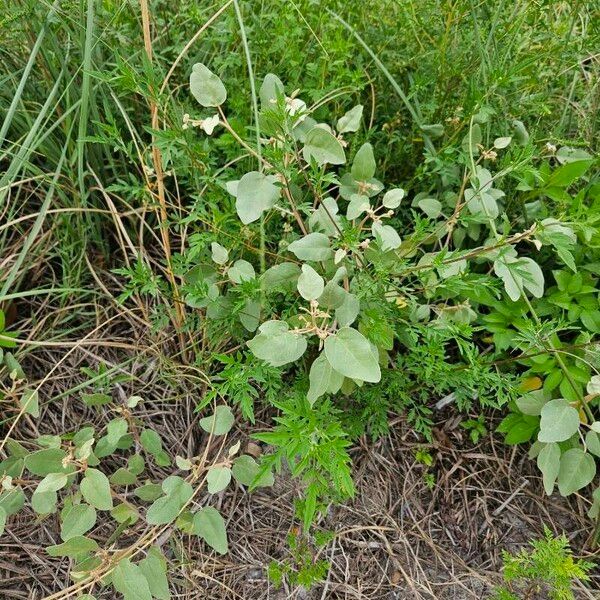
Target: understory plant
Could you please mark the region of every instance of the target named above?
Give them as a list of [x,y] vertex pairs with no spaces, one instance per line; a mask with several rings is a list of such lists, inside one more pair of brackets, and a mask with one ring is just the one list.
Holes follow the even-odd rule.
[[[193,259],[183,256],[185,286],[185,301],[213,323],[238,321],[240,337],[256,361],[286,373],[288,399],[271,402],[282,412],[273,431],[256,436],[275,449],[265,460],[279,471],[285,464],[306,483],[306,497],[300,504],[302,519],[307,527],[329,498],[351,497],[353,490],[346,448],[355,410],[364,424],[369,407],[380,402],[383,422],[394,405],[384,403],[389,394],[418,430],[428,436],[431,424],[430,396],[450,396],[462,411],[489,405],[518,407],[500,424],[510,444],[538,437],[532,451],[542,469],[548,494],[557,480],[562,496],[573,493],[593,482],[598,431],[596,362],[580,357],[579,348],[592,351],[598,309],[596,282],[585,263],[594,253],[596,233],[586,221],[549,216],[546,200],[567,203],[570,189],[585,176],[595,161],[588,153],[570,148],[551,149],[556,156],[536,167],[529,154],[529,134],[520,120],[506,121],[506,135],[488,140],[484,131],[492,116],[484,107],[472,117],[453,164],[434,162],[431,183],[409,195],[401,185],[387,186],[377,178],[375,151],[362,132],[363,105],[357,105],[338,117],[318,120],[327,97],[308,107],[297,91],[288,95],[280,78],[268,73],[255,96],[254,143],[240,137],[225,112],[228,91],[218,76],[203,64],[195,64],[190,77],[191,94],[206,111],[184,117],[184,129],[194,126],[200,135],[233,137],[244,156],[255,161],[256,168],[231,178],[227,169],[214,180],[225,204],[230,197],[239,220],[241,244],[207,236],[205,252],[194,248]],[[507,362],[528,365],[524,375],[549,373],[544,383],[539,377],[516,384],[523,371],[501,368],[503,352],[512,347],[518,352]],[[592,184],[579,191],[576,203],[596,202],[598,188]],[[544,271],[550,263],[559,288],[548,288]],[[543,387],[520,396],[519,386]],[[484,352],[480,343],[493,343]]]

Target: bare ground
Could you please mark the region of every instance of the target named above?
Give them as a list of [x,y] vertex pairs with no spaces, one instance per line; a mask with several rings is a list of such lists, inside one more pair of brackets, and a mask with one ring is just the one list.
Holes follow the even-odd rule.
[[[332,541],[319,548],[312,546],[313,558],[330,561],[331,567],[325,581],[307,590],[300,586],[290,588],[285,581],[278,590],[266,576],[270,561],[295,562],[286,537],[298,531],[292,503],[302,493],[297,482],[283,475],[273,487],[248,494],[243,488],[231,486],[216,499],[216,505],[227,518],[230,552],[224,558],[211,553],[197,540],[174,533],[158,539],[170,561],[170,573],[180,599],[292,599],[467,600],[488,597],[494,585],[500,583],[501,550],[515,550],[542,532],[544,524],[567,534],[577,555],[593,559],[591,540],[594,528],[585,515],[589,504],[580,496],[567,501],[557,495],[545,497],[535,466],[521,449],[507,447],[490,434],[474,447],[460,428],[452,405],[439,414],[435,443],[427,446],[434,459],[435,486],[430,490],[424,482],[424,467],[415,461],[414,452],[424,444],[396,416],[389,436],[375,442],[363,438],[352,451],[358,495],[350,504],[332,506],[317,527],[333,533]],[[40,419],[23,418],[13,433],[15,439],[30,440],[41,434],[72,430],[91,421],[100,427],[110,415],[86,408],[79,400],[76,386],[87,379],[80,371],[81,366],[118,365],[134,380],[116,386],[116,395],[125,398],[133,392],[145,398],[140,416],[154,425],[170,453],[188,456],[200,453],[206,443],[193,410],[206,378],[197,368],[176,366],[158,351],[164,340],[150,342],[132,315],[111,323],[112,308],[95,306],[103,335],[79,336],[77,343],[65,342],[37,348],[22,362],[32,382],[40,385],[42,411]],[[40,521],[28,509],[12,520],[0,542],[0,599],[41,599],[70,585],[69,561],[48,557],[43,547],[58,542],[58,518],[56,514]],[[36,339],[45,322],[36,317],[47,308],[43,303],[34,307],[26,328],[31,339]],[[600,573],[596,572],[588,589],[579,589],[578,599],[600,598]],[[92,534],[100,543],[111,535],[115,527],[108,518]],[[228,446],[239,439],[244,449],[251,432],[242,424],[228,442]],[[141,520],[118,542],[129,543],[145,529]],[[149,476],[156,481],[169,474],[154,467]],[[113,591],[101,593],[95,588],[99,598],[114,598]],[[262,414],[265,426],[269,415]]]

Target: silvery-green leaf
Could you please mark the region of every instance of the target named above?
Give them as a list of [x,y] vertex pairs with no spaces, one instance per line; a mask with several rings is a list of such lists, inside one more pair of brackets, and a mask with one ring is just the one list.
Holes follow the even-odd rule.
[[560,164],[566,164],[570,162],[576,162],[582,160],[588,160],[594,158],[588,152],[580,148],[575,148],[564,146],[556,151],[556,158]]
[[247,331],[252,332],[256,331],[260,323],[261,303],[257,300],[246,299],[243,308],[239,314],[239,318],[242,325]]
[[332,164],[337,165],[346,163],[345,152],[340,142],[333,134],[319,126],[316,126],[306,134],[305,143],[303,150],[303,157],[309,163],[313,158],[318,165]]
[[263,109],[274,106],[276,104],[278,96],[283,98],[285,94],[283,83],[281,81],[275,74],[269,73],[265,76],[259,91],[261,106]]
[[115,506],[110,512],[111,516],[117,523],[121,524],[126,522],[130,525],[138,521],[140,517],[140,515],[136,508],[132,505],[124,502]]
[[140,561],[138,565],[147,581],[153,597],[157,600],[170,600],[171,596],[169,589],[169,582],[167,576],[167,568],[165,559],[162,556],[160,550],[157,546],[152,546],[148,551],[146,558]]
[[525,394],[516,400],[516,403],[520,411],[524,414],[534,416],[539,416],[543,407],[548,400],[548,398],[544,390],[535,390]]
[[559,472],[561,452],[557,443],[549,443],[544,446],[538,455],[537,460],[538,467],[543,475],[543,483],[546,494],[550,496],[552,493]]
[[239,180],[233,180],[225,183],[225,187],[229,194],[230,194],[235,197],[237,197],[237,193],[239,182]]
[[442,209],[442,205],[437,199],[431,198],[424,198],[418,201],[419,208],[430,218],[437,218],[441,213]]
[[337,128],[339,133],[355,132],[359,129],[363,111],[363,105],[357,105],[344,114],[337,122]]
[[325,286],[323,292],[318,299],[319,304],[327,309],[335,309],[339,307],[343,304],[347,292],[342,288],[338,284],[335,280],[330,280]]
[[207,477],[207,489],[209,493],[214,494],[219,492],[226,488],[231,480],[231,470],[226,467],[213,467],[208,470]]
[[348,205],[347,210],[346,217],[350,220],[356,219],[366,211],[371,208],[370,203],[368,197],[358,194],[353,194]]
[[566,399],[555,399],[547,402],[541,409],[540,430],[538,437],[539,441],[548,443],[565,441],[574,435],[579,429],[580,421],[578,412]]
[[274,481],[273,475],[270,470],[265,472],[259,477],[261,468],[257,462],[250,455],[243,455],[235,459],[232,469],[232,474],[238,483],[250,487],[269,487],[273,485]]
[[3,534],[5,527],[7,519],[7,514],[4,508],[0,506],[0,536]]
[[63,541],[66,541],[72,537],[83,535],[95,525],[97,516],[95,509],[91,506],[82,503],[74,505],[64,509],[61,514],[61,530],[60,534]]
[[585,439],[585,443],[588,451],[597,457],[600,457],[600,436],[595,430],[591,430],[586,433]]
[[330,365],[339,373],[352,379],[377,383],[381,378],[381,373],[379,365],[372,351],[369,341],[358,331],[349,327],[343,327],[334,335],[327,337],[324,344],[325,355]]
[[234,422],[234,416],[230,408],[224,404],[217,406],[213,415],[200,419],[199,424],[204,430],[215,435],[223,435],[229,432]]
[[529,134],[524,124],[519,120],[514,119],[512,123],[513,127],[515,131],[515,137],[518,143],[523,146],[527,145],[529,138]]
[[26,413],[31,415],[36,418],[39,417],[39,399],[37,390],[32,390],[26,389],[21,395],[19,401],[20,406],[22,410]]
[[360,309],[360,301],[353,293],[346,293],[344,299],[343,304],[335,309],[335,316],[340,326],[348,326],[352,324],[358,316]]
[[591,377],[591,378],[586,387],[588,394],[599,395],[600,393],[600,375],[595,375]]
[[319,261],[323,261],[329,259],[333,254],[329,244],[329,239],[325,234],[319,233],[311,233],[293,242],[288,246],[288,250],[294,253],[298,259],[302,260]]
[[301,270],[297,264],[289,262],[283,262],[266,270],[261,277],[262,286],[265,291],[269,292],[274,290],[291,291],[295,289]]
[[313,362],[309,374],[309,379],[310,385],[307,398],[311,406],[321,396],[327,393],[336,393],[340,388],[344,380],[344,376],[333,369],[326,357],[323,351]]
[[98,544],[95,540],[82,536],[75,536],[61,544],[50,546],[46,548],[46,552],[51,556],[56,557],[68,556],[69,557],[76,557],[84,555],[98,548]]
[[323,279],[309,264],[302,264],[302,272],[298,280],[297,287],[298,291],[303,298],[310,301],[318,298],[322,294],[325,284]]
[[64,468],[63,462],[67,455],[62,449],[56,448],[50,448],[34,452],[24,457],[24,465],[31,473],[40,476],[45,476],[51,473],[64,472],[73,472],[72,464]]
[[34,511],[39,514],[48,514],[56,512],[57,496],[56,491],[51,490],[39,492],[36,488],[31,497],[31,505]]
[[433,124],[421,125],[421,129],[433,139],[438,138],[444,135],[444,125],[437,123]]
[[396,188],[387,191],[384,195],[382,201],[383,206],[390,209],[394,209],[398,207],[405,195],[405,191],[400,188]]
[[347,253],[346,249],[340,248],[336,250],[334,257],[334,264],[338,264],[343,260]]
[[384,225],[378,221],[374,221],[371,230],[380,247],[383,252],[396,249],[401,245],[401,238],[393,227],[389,225]]
[[199,103],[205,107],[214,107],[219,106],[224,103],[227,97],[227,93],[225,87],[219,77],[211,71],[203,63],[195,63],[190,76],[190,89],[192,94]]
[[499,137],[494,140],[494,148],[498,149],[502,149],[507,147],[510,143],[512,139],[511,135],[506,137]]
[[41,480],[36,489],[37,493],[51,492],[55,492],[63,488],[67,483],[67,475],[63,473],[51,473],[46,476]]
[[339,236],[342,226],[340,218],[338,215],[339,208],[335,200],[330,197],[326,197],[321,200],[318,207],[313,212],[309,218],[309,225],[312,231],[319,230],[329,236]]
[[493,196],[488,193],[480,193],[472,188],[467,188],[464,193],[465,201],[467,208],[473,215],[480,216],[483,220],[494,219],[499,216],[499,208],[497,203]]
[[248,261],[241,259],[234,262],[227,272],[229,279],[234,283],[239,284],[245,281],[253,280],[256,276],[254,268]]
[[113,506],[113,502],[108,478],[101,471],[92,468],[88,468],[83,479],[80,484],[80,490],[84,498],[90,505],[99,510],[110,510]]
[[226,554],[228,550],[227,537],[224,520],[218,511],[214,507],[207,506],[195,513],[193,519],[193,532],[204,539],[208,544],[220,554]]
[[276,185],[277,179],[274,175],[266,175],[257,171],[253,171],[246,174],[239,180],[236,191],[236,211],[242,223],[247,224],[258,220],[264,211],[268,210],[274,206],[279,198],[280,194],[280,188]]
[[367,181],[374,177],[376,166],[373,151],[373,146],[369,143],[364,143],[357,152],[352,163],[351,172],[352,177],[357,181]]
[[124,600],[152,600],[152,596],[148,582],[143,573],[142,569],[138,566],[130,562],[128,558],[121,559],[112,573],[112,583],[116,591],[123,595]]
[[211,242],[211,250],[212,260],[216,263],[220,265],[224,265],[228,260],[228,250],[221,245],[217,242]]
[[600,421],[596,421],[591,424],[591,429],[596,432],[599,433],[600,433]]
[[303,355],[307,347],[306,339],[302,335],[289,331],[289,326],[283,321],[272,320],[264,323],[259,327],[259,333],[253,339],[248,341],[247,345],[255,356],[260,359],[275,367],[284,365],[297,360]]
[[593,480],[596,473],[596,465],[593,456],[579,448],[573,448],[565,452],[561,457],[558,478],[559,491],[562,496],[567,496],[586,486]]

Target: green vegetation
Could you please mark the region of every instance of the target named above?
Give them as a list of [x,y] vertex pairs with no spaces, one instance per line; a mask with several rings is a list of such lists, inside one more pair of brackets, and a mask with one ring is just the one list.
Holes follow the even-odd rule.
[[[467,448],[498,432],[506,445],[524,445],[538,465],[546,495],[577,496],[589,517],[590,552],[596,552],[600,506],[600,357],[596,340],[600,330],[600,180],[598,176],[598,7],[582,2],[355,2],[305,0],[207,3],[127,2],[123,0],[44,2],[25,0],[0,7],[0,349],[0,533],[24,516],[53,532],[54,544],[43,544],[45,560],[68,558],[71,579],[55,583],[47,598],[124,596],[125,600],[165,599],[186,582],[168,577],[172,565],[186,563],[178,544],[163,552],[166,540],[201,539],[205,552],[228,553],[228,527],[216,495],[235,487],[251,492],[290,475],[302,490],[288,501],[301,529],[287,537],[294,560],[270,563],[269,574],[276,585],[307,586],[326,579],[329,563],[320,552],[332,540],[316,527],[333,505],[355,497],[351,449],[358,439],[375,442],[389,434],[391,418],[402,415],[423,447],[413,451],[427,489],[436,488],[435,459],[429,449],[444,405],[458,417]],[[585,580],[589,564],[573,560],[565,538],[547,534],[532,552],[505,557],[505,580],[545,580],[558,598],[571,598],[571,579]],[[177,444],[164,441],[182,411],[186,414]],[[538,583],[525,583],[527,599]],[[515,598],[512,587],[497,597]],[[253,453],[242,436],[255,440]]]

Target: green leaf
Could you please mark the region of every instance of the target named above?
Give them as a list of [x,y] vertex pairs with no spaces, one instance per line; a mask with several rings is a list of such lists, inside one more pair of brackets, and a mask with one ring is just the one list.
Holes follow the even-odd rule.
[[95,540],[82,536],[75,536],[60,544],[47,547],[46,552],[53,557],[61,557],[66,556],[75,558],[89,553],[98,548],[98,544]]
[[160,497],[162,493],[162,489],[160,485],[151,483],[147,483],[137,488],[134,492],[135,495],[142,500],[147,502],[151,502],[155,500]]
[[499,137],[494,140],[494,148],[498,149],[502,149],[507,148],[511,141],[512,141],[512,137],[510,136],[506,136],[508,137]]
[[111,516],[117,523],[121,524],[127,522],[131,524],[135,523],[139,518],[139,514],[135,507],[128,503],[124,502],[115,506],[110,512]]
[[232,467],[232,474],[236,481],[241,484],[250,487],[269,487],[273,485],[274,481],[274,477],[270,470],[266,471],[259,476],[261,468],[255,460],[250,455],[243,455],[236,458]]
[[587,450],[595,456],[600,458],[600,436],[595,430],[591,430],[586,433],[585,439],[585,443]]
[[138,565],[147,581],[153,597],[159,600],[170,600],[171,596],[169,589],[169,584],[167,574],[166,562],[157,546],[152,546],[148,551],[147,557],[140,561]]
[[4,508],[0,506],[0,536],[2,535],[5,529],[5,527],[7,519],[7,514]]
[[343,304],[335,309],[335,315],[340,327],[349,326],[355,321],[360,311],[360,301],[353,293],[346,293],[344,299]]
[[60,534],[63,541],[66,541],[72,537],[81,536],[91,529],[95,525],[97,516],[94,508],[86,504],[78,504],[64,508],[61,514],[61,530]]
[[277,76],[269,72],[265,77],[259,91],[259,95],[262,109],[272,107],[276,104],[278,96],[284,97],[285,93],[283,84]]
[[349,327],[342,327],[335,335],[327,337],[324,344],[325,355],[330,364],[338,373],[350,378],[375,383],[380,381],[381,373],[377,359],[368,340],[356,330]]
[[573,184],[578,179],[584,175],[585,173],[594,162],[593,160],[579,160],[579,161],[567,163],[556,169],[551,175],[546,183],[546,187],[557,187],[566,188]]
[[243,282],[255,279],[256,275],[254,268],[248,261],[242,259],[236,261],[229,269],[227,272],[228,277],[233,283],[240,284]]
[[57,496],[56,491],[50,490],[44,492],[40,492],[36,489],[33,493],[31,499],[31,504],[34,511],[39,514],[48,514],[56,512]]
[[149,525],[159,525],[171,523],[178,515],[182,507],[181,504],[176,496],[166,495],[156,499],[148,509],[146,515],[146,520]]
[[536,390],[525,394],[516,400],[516,404],[521,412],[527,415],[535,416],[539,416],[543,407],[547,402],[547,393],[543,390]]
[[74,470],[74,466],[63,467],[63,462],[66,458],[66,452],[57,448],[50,448],[37,451],[27,455],[24,459],[24,465],[31,473],[40,476],[45,476],[51,473],[56,473],[60,472],[69,473]]
[[39,399],[37,390],[25,390],[20,397],[19,403],[22,410],[26,413],[31,415],[36,418],[39,417]]
[[307,347],[307,341],[302,335],[289,331],[289,327],[287,323],[283,321],[272,320],[264,323],[259,327],[259,334],[247,342],[248,347],[256,357],[263,360],[272,366],[276,367],[284,365],[297,360],[303,355]]
[[223,435],[229,432],[234,422],[234,416],[230,408],[224,404],[217,406],[213,415],[200,419],[199,424],[204,430],[215,435]]
[[213,467],[208,470],[207,477],[207,486],[208,492],[212,494],[220,492],[227,487],[231,480],[231,470],[227,467]]
[[120,560],[116,567],[112,573],[112,582],[115,590],[123,595],[125,600],[152,600],[152,596],[148,582],[141,568],[131,563],[129,559],[125,558]]
[[371,229],[372,233],[383,252],[397,249],[401,244],[401,238],[393,227],[389,225],[384,225],[379,221],[374,221]]
[[384,195],[382,201],[383,206],[390,209],[394,209],[398,207],[405,195],[405,191],[400,188],[396,188],[387,191]]
[[294,253],[298,259],[312,261],[324,261],[330,258],[333,254],[329,244],[329,239],[325,234],[319,233],[311,233],[289,244],[288,250]]
[[367,181],[374,177],[376,169],[376,165],[374,157],[373,148],[370,143],[365,143],[360,148],[355,155],[351,169],[351,176],[357,181]]
[[515,133],[515,138],[520,145],[523,146],[527,145],[529,138],[529,134],[524,124],[519,120],[512,120],[512,125],[514,129]]
[[37,493],[55,492],[63,488],[67,483],[67,475],[63,473],[51,473],[46,476],[41,480],[36,489]]
[[113,506],[109,480],[101,471],[92,468],[88,468],[83,479],[80,484],[80,490],[84,498],[90,505],[99,510],[110,510]]
[[545,443],[565,441],[574,435],[579,429],[580,421],[578,412],[566,399],[555,399],[547,402],[541,409],[540,431],[538,435],[538,440]]
[[332,133],[320,126],[316,126],[306,134],[305,143],[303,150],[303,156],[307,163],[314,159],[318,165],[322,166],[326,164],[340,165],[346,162],[345,152],[340,142]]
[[366,211],[370,209],[371,207],[368,197],[360,194],[352,194],[350,201],[348,205],[346,215],[347,219],[353,220],[359,217]]
[[209,506],[201,509],[194,514],[193,523],[193,529],[195,534],[203,538],[209,546],[216,550],[220,554],[226,554],[228,550],[227,537],[224,520],[218,511],[214,508]]
[[227,263],[229,256],[228,250],[221,245],[217,242],[211,242],[211,255],[212,259],[216,264],[223,265]]
[[567,496],[588,485],[593,479],[596,473],[596,465],[593,456],[579,448],[573,448],[565,452],[561,457],[558,478],[559,491],[562,496]]
[[545,491],[548,496],[552,494],[559,471],[561,454],[560,447],[555,443],[550,443],[545,445],[538,455],[537,460],[538,467],[543,475],[543,482]]
[[18,513],[24,505],[26,497],[23,491],[19,486],[14,488],[0,493],[0,509],[4,510],[8,516]]
[[82,400],[87,406],[94,407],[100,406],[108,404],[112,402],[112,397],[106,394],[98,393],[93,393],[91,394],[82,394]]
[[442,205],[437,199],[433,198],[423,198],[417,202],[419,208],[430,218],[434,219],[440,216],[442,209]]
[[297,287],[298,291],[303,298],[310,301],[318,298],[322,294],[324,287],[324,280],[309,264],[303,264],[301,274],[298,280]]
[[123,486],[127,485],[131,485],[135,483],[137,479],[135,475],[128,470],[124,468],[119,468],[116,472],[112,474],[109,478],[110,483],[114,485],[119,485]]
[[435,124],[427,124],[421,125],[421,129],[433,139],[438,138],[444,135],[444,125],[437,123]]
[[204,107],[217,107],[224,103],[227,97],[227,93],[225,87],[219,77],[211,71],[202,63],[197,63],[193,65],[192,72],[190,76],[190,90],[195,99]]
[[276,185],[277,179],[274,175],[266,175],[257,171],[252,171],[244,175],[238,182],[236,193],[236,211],[242,223],[247,224],[258,220],[265,211],[273,207],[276,203],[280,196],[280,188]]
[[327,359],[325,353],[321,353],[313,362],[309,374],[309,379],[310,385],[307,397],[311,407],[319,397],[327,393],[336,393],[340,389],[345,376],[335,371]]
[[262,287],[267,292],[271,292],[276,290],[289,291],[296,289],[297,281],[301,272],[300,268],[297,264],[289,262],[284,262],[267,269],[261,277]]
[[337,122],[337,129],[339,133],[355,132],[359,129],[363,111],[363,105],[357,105],[344,114]]

